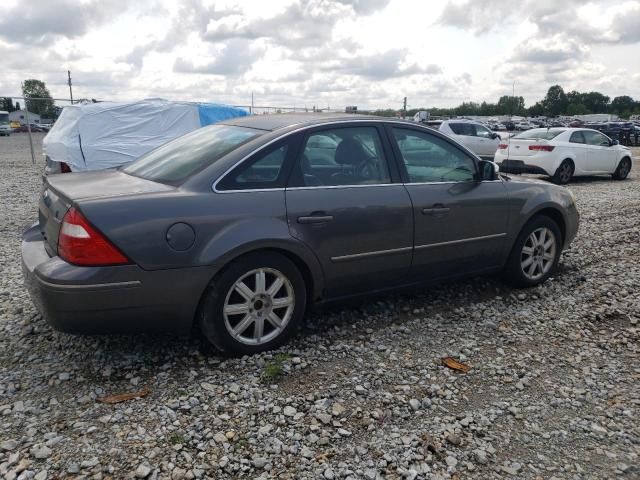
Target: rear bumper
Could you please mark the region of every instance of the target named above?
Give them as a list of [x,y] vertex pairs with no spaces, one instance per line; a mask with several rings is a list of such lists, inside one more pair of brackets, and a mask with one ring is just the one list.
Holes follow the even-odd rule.
[[56,329],[64,332],[85,334],[166,331],[186,334],[190,331],[200,297],[210,278],[208,272],[201,268],[146,271],[135,265],[104,267],[82,267],[69,264],[59,257],[50,257],[45,250],[37,224],[24,232],[22,243],[22,266],[25,285],[34,303],[45,319]]
[[518,174],[528,173],[529,174],[553,175],[543,168],[539,166],[531,164],[521,160],[506,160],[496,160],[496,164],[497,163],[501,172],[507,173]]

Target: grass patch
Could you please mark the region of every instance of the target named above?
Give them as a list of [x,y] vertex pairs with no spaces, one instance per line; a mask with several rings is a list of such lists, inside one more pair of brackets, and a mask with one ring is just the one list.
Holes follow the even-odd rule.
[[184,444],[185,444],[185,440],[184,436],[180,433],[173,433],[169,438],[168,440],[171,445]]
[[275,355],[275,357],[265,365],[262,376],[265,382],[271,382],[275,381],[281,377],[283,373],[283,363],[290,358],[289,354],[280,353],[280,354]]

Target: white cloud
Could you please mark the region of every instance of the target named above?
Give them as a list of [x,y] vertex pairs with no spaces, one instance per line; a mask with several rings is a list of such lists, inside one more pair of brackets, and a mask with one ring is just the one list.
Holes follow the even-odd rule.
[[523,95],[529,105],[542,97],[550,84],[561,83],[566,89],[599,90],[610,96],[625,94],[640,98],[640,64],[634,54],[640,42],[640,0],[605,0],[599,3],[580,0],[525,0],[507,5],[501,0],[451,0],[436,3],[419,0],[274,0],[258,2],[243,0],[141,0],[136,2],[85,0],[7,0],[0,21],[0,57],[3,63],[0,95],[19,93],[21,80],[37,77],[47,82],[54,96],[67,97],[66,70],[70,68],[79,98],[130,99],[161,96],[173,99],[220,101],[245,105],[254,91],[257,103],[287,106],[323,105],[397,108],[405,95],[412,106],[452,106],[464,101],[496,101],[500,95],[510,94],[515,80],[516,94]]

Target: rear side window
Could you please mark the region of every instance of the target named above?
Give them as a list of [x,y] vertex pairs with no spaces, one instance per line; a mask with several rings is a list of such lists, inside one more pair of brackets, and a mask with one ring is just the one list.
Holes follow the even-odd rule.
[[252,158],[244,162],[229,173],[216,185],[216,190],[247,190],[273,188],[283,188],[285,183],[284,172],[285,161],[289,150],[289,145],[285,143],[271,147],[259,152]]
[[570,138],[570,143],[577,143],[584,144],[586,143],[584,135],[582,131],[577,131],[579,132],[573,132]]
[[238,126],[212,125],[197,130],[167,143],[144,155],[123,169],[125,173],[158,182],[173,185],[179,185],[191,176],[209,166],[236,148],[263,133],[262,131]]
[[451,123],[449,125],[452,131],[457,135],[472,136],[476,136],[476,132],[474,124],[462,123]]
[[343,127],[320,131],[310,134],[304,146],[298,167],[302,177],[302,185],[307,187],[361,185],[370,185],[390,183],[390,175],[381,140],[376,127]]

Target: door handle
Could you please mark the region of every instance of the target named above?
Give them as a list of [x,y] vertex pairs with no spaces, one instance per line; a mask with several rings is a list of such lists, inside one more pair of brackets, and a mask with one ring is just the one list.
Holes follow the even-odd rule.
[[313,215],[309,216],[301,216],[296,219],[299,224],[320,224],[327,223],[333,221],[333,216],[329,215]]
[[429,208],[424,208],[421,212],[425,215],[431,215],[435,216],[447,214],[450,210],[450,208],[449,207],[445,207],[442,205],[434,205],[433,207]]

